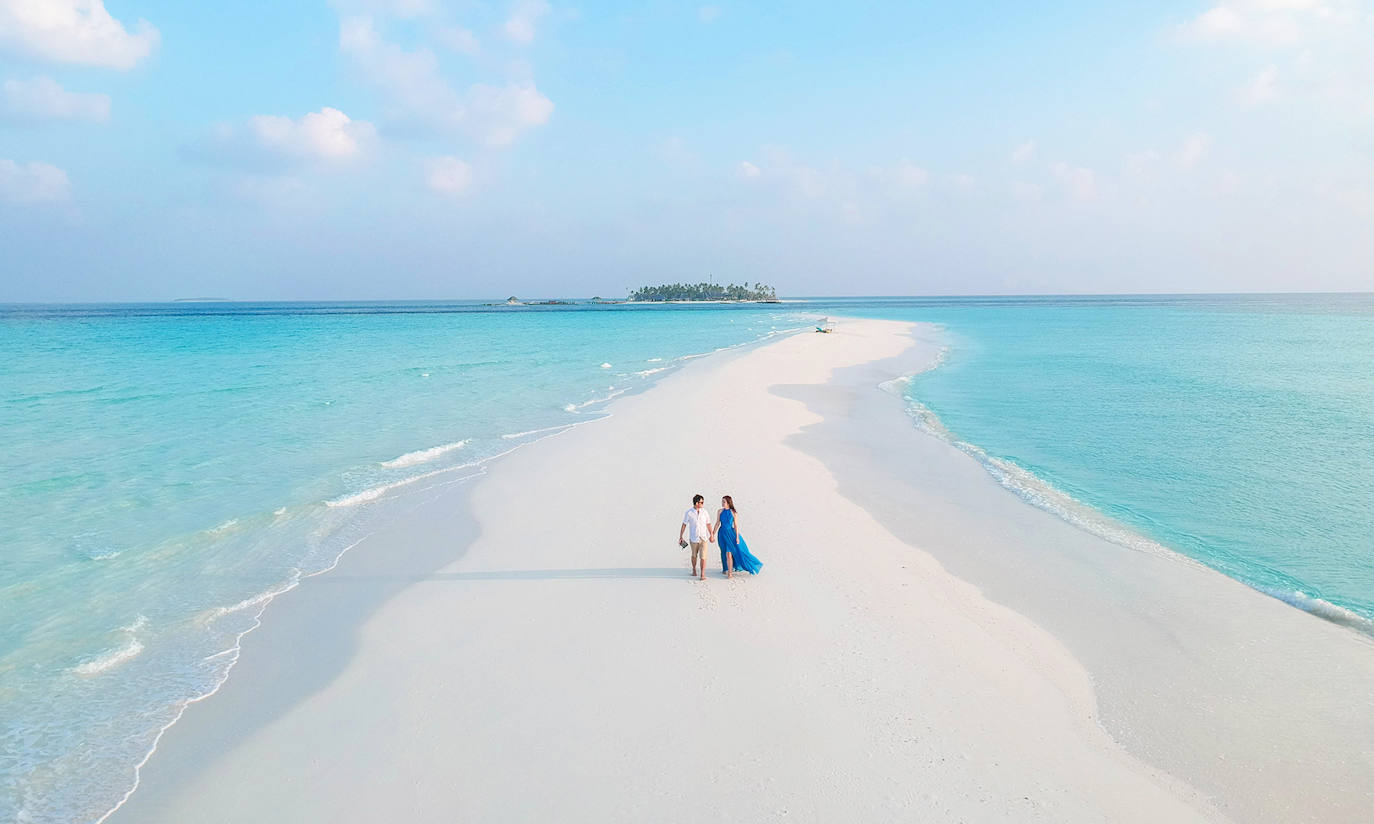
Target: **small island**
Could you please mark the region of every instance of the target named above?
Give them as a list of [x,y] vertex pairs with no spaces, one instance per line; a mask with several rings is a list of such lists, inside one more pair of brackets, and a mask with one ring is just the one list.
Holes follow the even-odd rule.
[[703,282],[695,284],[667,284],[655,286],[644,286],[630,294],[628,300],[635,302],[684,301],[734,301],[779,302],[773,287],[760,283],[737,285],[732,283],[727,285]]
[[578,305],[576,301],[554,299],[526,301],[522,300],[515,296],[511,296],[504,303],[489,303],[481,304],[485,307],[497,307],[501,306],[512,307],[539,306],[565,306]]

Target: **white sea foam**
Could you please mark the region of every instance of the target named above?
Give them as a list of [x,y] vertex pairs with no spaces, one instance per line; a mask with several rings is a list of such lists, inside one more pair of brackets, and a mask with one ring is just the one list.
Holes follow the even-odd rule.
[[1313,597],[1301,591],[1287,591],[1263,587],[1254,587],[1259,591],[1283,601],[1302,610],[1334,623],[1351,628],[1368,635],[1374,635],[1374,621],[1350,610],[1320,598]]
[[376,500],[392,490],[415,482],[436,472],[408,478],[394,482],[380,485],[335,499],[326,501],[327,506],[336,508],[341,507],[350,507]]
[[358,492],[325,502],[328,507],[350,507],[376,500],[392,490],[409,485],[424,479],[476,465],[479,461],[439,469],[387,483],[378,485]]
[[593,398],[578,404],[569,404],[564,407],[564,410],[570,412],[576,412],[589,406],[607,402],[625,393],[629,388],[622,388],[610,392],[605,396]]
[[159,728],[149,748],[140,761],[133,768],[133,782],[116,804],[96,819],[92,824],[102,824],[112,815],[124,806],[141,784],[141,774],[148,761],[155,753],[165,733],[181,719],[188,707],[216,694],[226,681],[239,656],[243,637],[261,624],[262,609],[277,595],[295,588],[300,577],[294,571],[291,581],[282,588],[247,599],[234,607],[222,608],[233,612],[251,605],[260,606],[251,625],[237,634],[230,648],[206,657],[202,660],[214,660],[227,657],[227,662],[218,679],[206,690],[177,704],[172,718]]
[[447,453],[461,448],[467,444],[470,439],[462,440],[407,453],[390,460],[382,462],[381,466],[388,468],[401,468],[431,461]]
[[145,616],[140,615],[130,624],[119,629],[128,636],[124,644],[83,662],[72,669],[73,673],[85,677],[95,676],[112,669],[138,656],[145,648],[136,633],[145,628],[149,622]]
[[208,623],[223,616],[264,605],[281,593],[288,591],[296,585],[299,576],[299,572],[293,571],[288,580],[288,584],[280,588],[266,591],[245,599],[233,605],[217,607],[204,614],[202,621]]
[[634,374],[641,377],[645,377],[665,371],[669,368],[667,367],[658,367],[635,372]]
[[879,389],[894,396],[905,399],[904,393],[906,388],[912,380],[912,376],[901,376],[878,384]]
[[144,648],[143,644],[136,638],[131,638],[122,646],[80,664],[71,670],[76,674],[86,677],[97,675],[120,665],[140,654]]
[[238,519],[229,519],[207,531],[211,534],[219,534],[229,530],[239,523]]
[[661,362],[663,359],[659,357],[649,358],[645,361],[652,363],[657,362]]
[[[279,587],[241,601],[237,604],[212,611],[208,614],[210,618],[258,606],[251,624],[236,635],[230,647],[202,658],[203,662],[225,658],[227,662],[218,679],[206,691],[178,703],[173,717],[158,730],[150,747],[141,760],[135,765],[133,782],[117,803],[95,820],[92,824],[102,824],[125,804],[141,784],[141,773],[148,761],[155,753],[165,733],[180,720],[189,706],[215,695],[227,680],[241,653],[243,638],[261,625],[261,619],[266,606],[276,597],[297,587],[302,577],[313,577],[333,570],[348,552],[369,536],[365,535],[339,550],[333,561],[328,567],[302,576],[299,569],[293,569],[286,583]],[[141,627],[147,620],[140,616],[134,623]],[[512,449],[493,457],[508,454]]]
[[560,425],[536,429],[513,433],[504,434],[500,437],[504,439],[515,439],[525,437],[530,435],[561,430],[568,428],[575,424],[564,424]]
[[600,368],[607,369],[612,368],[612,364],[608,362],[602,362],[604,363],[600,364]]
[[1049,483],[1012,461],[991,456],[975,445],[957,439],[930,409],[914,400],[908,400],[908,411],[921,429],[951,444],[972,457],[1004,487],[1031,505],[1051,513],[1088,532],[1123,547],[1156,555],[1197,567],[1204,565],[1135,532]]

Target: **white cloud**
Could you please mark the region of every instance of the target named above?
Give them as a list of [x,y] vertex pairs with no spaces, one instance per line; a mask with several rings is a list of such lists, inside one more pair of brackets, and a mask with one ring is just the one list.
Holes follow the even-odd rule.
[[705,5],[698,8],[698,18],[703,24],[711,24],[721,16],[722,11],[719,6],[711,5]]
[[343,14],[354,15],[375,14],[405,19],[417,18],[434,12],[437,8],[432,0],[332,0],[331,5]]
[[1244,107],[1260,106],[1281,96],[1289,101],[1319,105],[1333,116],[1374,113],[1374,4],[1367,0],[1213,0],[1214,5],[1178,29],[1182,40],[1216,46],[1231,46],[1234,57],[1266,54],[1268,64],[1236,91],[1235,100]]
[[49,77],[38,77],[28,81],[15,79],[6,80],[0,90],[0,119],[36,121],[55,120],[86,120],[100,122],[108,120],[110,112],[110,98],[106,94],[69,92]]
[[512,144],[525,130],[547,123],[555,105],[530,82],[508,82],[503,85],[474,84],[460,95],[442,76],[437,58],[427,48],[409,51],[380,37],[367,18],[352,18],[341,21],[340,48],[356,61],[368,79],[387,95],[390,114],[404,130],[445,134],[462,132],[491,147],[502,147]]
[[295,121],[288,117],[269,115],[258,115],[249,119],[249,131],[260,146],[272,152],[301,160],[334,163],[355,159],[362,153],[364,145],[374,137],[375,131],[371,123],[352,120],[340,110],[324,106],[319,112],[308,113]]
[[953,188],[959,191],[968,192],[976,188],[977,182],[973,176],[966,173],[957,173],[949,176],[949,181]]
[[1275,98],[1277,94],[1277,84],[1279,72],[1277,66],[1271,65],[1264,69],[1242,88],[1239,95],[1242,103],[1248,106],[1258,106]]
[[502,147],[512,144],[523,130],[546,123],[553,112],[554,104],[531,84],[509,83],[503,86],[475,85],[470,88],[460,119],[465,129],[491,147]]
[[507,38],[518,44],[527,45],[534,41],[536,34],[536,25],[551,9],[550,5],[542,0],[520,0],[514,6],[510,16],[504,24],[503,29]]
[[41,162],[17,163],[11,159],[0,158],[0,199],[13,203],[51,203],[65,201],[69,195],[69,181],[65,172],[57,167]]
[[892,179],[900,186],[913,189],[923,187],[929,181],[929,174],[925,169],[918,166],[906,159],[901,159],[892,172]]
[[275,115],[259,115],[252,117],[242,127],[224,124],[214,128],[208,138],[186,148],[186,153],[194,159],[259,173],[277,173],[303,165],[340,166],[358,159],[366,153],[375,139],[375,128],[370,122],[353,120],[337,108],[323,107],[320,111],[308,113],[297,119]]
[[1295,45],[1307,39],[1316,27],[1331,24],[1339,25],[1358,19],[1358,11],[1351,0],[1227,0],[1216,5],[1181,26],[1180,33],[1185,39],[1201,41],[1228,41],[1249,42],[1275,46]]
[[408,51],[380,37],[370,18],[347,18],[340,22],[340,49],[356,61],[368,80],[390,95],[388,103],[397,113],[410,118],[433,119],[437,111],[457,109],[457,96],[440,75],[438,59],[427,49]]
[[1013,163],[1020,164],[1025,163],[1033,157],[1037,148],[1035,141],[1028,141],[1016,147],[1011,154],[1011,159]]
[[429,0],[374,0],[374,4],[400,17],[414,17],[429,13],[435,10],[435,4]]
[[424,162],[426,184],[434,191],[448,195],[455,195],[463,193],[469,189],[472,183],[472,172],[470,166],[460,159],[452,156],[443,156],[429,159]]
[[1180,148],[1178,154],[1178,163],[1185,168],[1192,168],[1200,162],[1209,150],[1211,142],[1210,136],[1204,133],[1195,133],[1187,137]]
[[1084,201],[1088,201],[1096,199],[1098,193],[1095,173],[1090,169],[1082,167],[1073,166],[1064,162],[1058,162],[1052,168],[1053,173],[1068,193],[1076,199]]
[[340,22],[339,46],[342,51],[346,52],[360,53],[376,49],[380,42],[372,18],[364,15],[341,17]]
[[140,19],[131,33],[121,22],[110,15],[101,0],[0,0],[0,49],[51,62],[128,70],[149,55],[159,42],[159,33],[149,22]]
[[736,171],[744,179],[759,179],[803,201],[832,200],[847,195],[852,195],[853,183],[849,175],[834,172],[827,173],[793,159],[788,151],[782,146],[767,146],[762,149],[764,156],[763,164],[759,165],[746,161],[739,164]]
[[446,26],[438,29],[435,34],[436,39],[443,45],[456,53],[468,55],[475,55],[481,52],[480,42],[473,32],[460,26]]

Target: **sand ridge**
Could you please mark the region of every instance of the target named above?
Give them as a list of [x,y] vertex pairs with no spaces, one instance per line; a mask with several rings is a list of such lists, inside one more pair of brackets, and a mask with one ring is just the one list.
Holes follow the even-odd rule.
[[[819,418],[775,386],[822,386],[836,369],[895,356],[918,345],[910,324],[845,320],[832,335],[798,335],[690,365],[640,395],[619,400],[606,421],[570,431],[503,459],[469,494],[480,534],[459,560],[419,579],[376,609],[359,629],[357,646],[337,677],[175,783],[158,781],[156,769],[118,821],[543,821],[859,820],[1096,821],[1223,820],[1197,792],[1126,754],[1096,723],[1091,679],[1052,636],[945,572],[931,556],[898,540],[862,508],[840,495],[826,466],[786,442]],[[735,495],[742,531],[766,567],[759,577],[689,579],[686,553],[675,545],[679,519],[693,492]],[[405,540],[442,541],[451,499],[439,494],[412,514],[435,527]],[[381,556],[399,539],[380,534],[358,550]]]

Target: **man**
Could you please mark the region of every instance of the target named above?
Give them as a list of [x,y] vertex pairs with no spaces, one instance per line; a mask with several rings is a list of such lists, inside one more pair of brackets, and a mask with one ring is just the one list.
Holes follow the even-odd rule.
[[707,541],[714,542],[714,526],[709,513],[704,507],[704,497],[697,493],[692,500],[692,508],[685,512],[679,534],[679,544],[684,545],[683,536],[685,531],[691,548],[692,568],[692,575],[698,576],[702,581],[705,577],[706,558],[705,551]]

